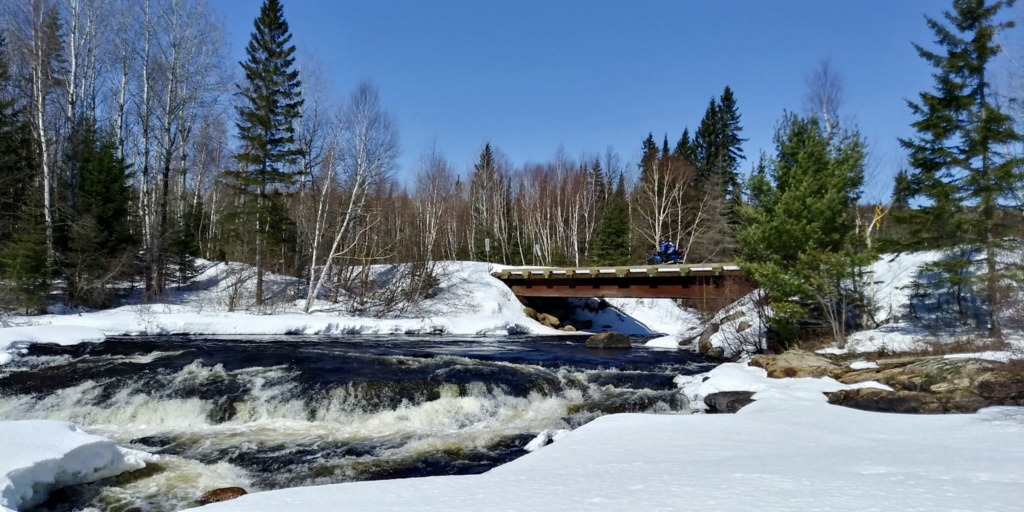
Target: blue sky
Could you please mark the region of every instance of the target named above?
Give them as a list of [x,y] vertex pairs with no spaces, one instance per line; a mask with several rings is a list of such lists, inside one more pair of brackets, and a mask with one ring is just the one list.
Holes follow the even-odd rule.
[[[650,131],[659,142],[666,133],[673,144],[685,127],[696,128],[711,97],[719,95],[726,84],[733,88],[742,118],[746,172],[761,150],[771,151],[773,129],[785,110],[803,111],[804,78],[826,57],[844,78],[843,118],[857,125],[870,145],[869,182],[864,199],[882,199],[904,157],[895,138],[909,135],[912,118],[904,101],[931,87],[930,68],[917,55],[910,42],[932,43],[922,14],[938,17],[951,3],[944,0],[768,0],[700,1],[526,0],[350,1],[282,0],[297,47],[319,59],[339,97],[344,97],[364,79],[379,87],[383,106],[397,118],[402,144],[400,177],[408,176],[422,152],[433,143],[465,175],[487,141],[508,155],[513,164],[551,160],[560,146],[571,156],[602,153],[611,145],[625,161],[636,161],[642,141]],[[241,60],[261,0],[211,0],[224,17],[235,60]]]

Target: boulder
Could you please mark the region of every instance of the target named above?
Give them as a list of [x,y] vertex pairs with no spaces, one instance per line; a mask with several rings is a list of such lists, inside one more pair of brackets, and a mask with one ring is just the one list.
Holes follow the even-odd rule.
[[576,332],[577,329],[573,326],[571,325],[567,325],[561,328],[561,330],[565,332]]
[[538,315],[536,310],[530,307],[524,307],[523,311],[526,316],[532,319],[536,320],[538,319]]
[[699,336],[698,345],[698,349],[699,353],[707,355],[713,347],[710,341],[711,337],[719,331],[722,324],[715,322],[709,324]]
[[710,414],[721,413],[735,413],[743,407],[753,402],[752,396],[755,393],[747,391],[731,391],[729,392],[720,392],[707,395],[704,399],[704,403],[708,408],[706,412]]
[[561,324],[560,320],[556,317],[552,315],[545,313],[538,313],[538,321],[543,325],[553,328],[558,328]]
[[757,355],[750,361],[750,365],[765,369],[769,378],[801,377],[839,377],[846,373],[847,369],[834,363],[821,355],[801,350],[790,350],[778,355]]
[[726,360],[725,349],[721,347],[711,347],[704,356],[708,357],[709,359],[720,360]]
[[745,320],[739,323],[736,329],[736,333],[740,333],[745,331],[754,325],[749,322]]
[[974,394],[966,392],[944,393],[940,394],[911,391],[891,391],[872,388],[862,388],[839,391],[829,394],[828,400],[830,404],[841,405],[862,410],[876,412],[927,414],[946,413],[973,413],[988,405],[984,399]]
[[590,348],[609,349],[628,349],[632,347],[628,335],[615,332],[604,332],[589,337],[586,341],[585,345]]
[[218,502],[225,501],[237,498],[248,493],[246,490],[240,487],[227,487],[212,490],[202,495],[196,502],[200,505],[205,505]]

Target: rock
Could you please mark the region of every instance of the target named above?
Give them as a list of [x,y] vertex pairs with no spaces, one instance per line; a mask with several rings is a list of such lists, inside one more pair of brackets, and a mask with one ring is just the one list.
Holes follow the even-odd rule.
[[552,315],[545,313],[538,313],[538,321],[543,325],[554,328],[558,328],[561,323],[559,319]]
[[1017,371],[997,370],[981,377],[975,382],[975,390],[977,394],[988,401],[989,405],[1006,405],[1017,406],[1024,405],[1024,376]]
[[248,493],[246,490],[240,487],[227,487],[213,490],[202,495],[197,501],[201,505],[205,505],[218,502],[225,501],[237,498]]
[[538,317],[537,311],[530,307],[524,307],[523,311],[526,316],[537,321]]
[[705,356],[711,359],[721,360],[725,360],[725,352],[724,348],[720,347],[712,347],[706,352]]
[[738,333],[743,332],[753,326],[750,322],[744,320],[739,323],[736,329],[737,334]]
[[938,394],[912,391],[890,391],[872,388],[840,390],[828,396],[829,403],[867,411],[878,412],[927,414],[946,413],[973,413],[987,405],[984,399],[972,393],[962,392]]
[[735,413],[743,407],[753,402],[752,396],[755,393],[746,391],[734,391],[730,392],[721,392],[709,394],[703,399],[708,408],[707,412],[710,414],[719,413]]
[[903,359],[894,365],[891,361],[880,361],[878,369],[868,369],[851,372],[839,378],[840,382],[849,384],[875,380],[898,390],[939,393],[968,392],[980,395],[977,388],[980,381],[993,373],[1002,363],[975,359],[949,359],[938,357]]
[[846,373],[847,369],[834,363],[821,355],[801,350],[790,350],[778,355],[757,355],[750,361],[750,365],[763,368],[767,371],[767,376],[771,378],[800,377],[830,377],[837,378]]
[[724,324],[729,323],[735,320],[744,316],[744,311],[740,310],[742,311],[737,311],[725,316],[720,320],[720,324]]
[[713,322],[708,325],[700,335],[698,343],[698,352],[706,355],[713,347],[710,341],[711,337],[718,332],[719,332],[721,324]]
[[609,349],[628,349],[632,347],[628,336],[617,332],[604,332],[592,336],[587,339],[585,345],[590,348]]
[[571,325],[567,325],[561,328],[561,330],[565,332],[576,332],[576,328]]

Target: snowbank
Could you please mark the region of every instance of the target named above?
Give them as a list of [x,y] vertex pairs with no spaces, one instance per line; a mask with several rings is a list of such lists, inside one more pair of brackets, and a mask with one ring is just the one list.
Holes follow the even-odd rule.
[[105,438],[85,433],[74,424],[56,421],[30,420],[26,421],[0,421],[0,511],[7,512],[27,509],[44,501],[51,491],[69,485],[92,482],[145,467],[147,462],[157,460],[158,456],[121,448]]
[[[53,343],[63,345],[74,345],[87,342],[94,343],[103,341],[106,337],[99,329],[77,325],[41,325],[36,326],[0,328],[0,366],[12,361],[18,345],[37,343]],[[68,317],[72,320],[80,317]]]
[[767,379],[760,369],[725,364],[695,384],[711,389],[743,388],[757,391],[756,401],[733,415],[696,415],[688,416],[621,414],[602,417],[566,435],[560,441],[481,475],[362,482],[256,493],[202,508],[204,512],[247,511],[337,510],[338,504],[359,511],[558,511],[671,510],[675,511],[756,510],[767,512],[801,510],[861,511],[866,510],[1018,510],[1024,497],[1024,410],[1017,408],[991,408],[974,415],[921,416],[872,413],[828,405],[822,392],[843,386],[830,379]]

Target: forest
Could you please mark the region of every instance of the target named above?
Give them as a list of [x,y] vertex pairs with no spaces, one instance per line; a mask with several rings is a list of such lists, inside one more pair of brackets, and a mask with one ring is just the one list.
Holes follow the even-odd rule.
[[[371,295],[379,291],[371,267],[386,264],[407,276],[398,295],[403,301],[429,296],[437,285],[435,261],[473,260],[515,265],[641,264],[664,238],[675,242],[684,263],[737,261],[768,293],[774,331],[790,338],[812,317],[841,340],[847,325],[870,322],[864,267],[883,253],[942,248],[952,255],[933,266],[956,320],[1000,336],[1012,284],[1020,283],[1019,265],[1001,255],[1017,253],[1024,196],[1016,97],[996,93],[992,71],[1002,50],[997,35],[1014,28],[1005,9],[1014,2],[955,1],[943,19],[925,19],[938,44],[917,41],[917,51],[934,69],[934,88],[906,102],[916,118],[913,137],[899,141],[909,156],[887,202],[866,205],[862,199],[868,150],[863,135],[841,116],[842,78],[826,59],[806,75],[806,107],[779,117],[772,152],[744,155],[741,103],[727,83],[718,86],[701,119],[681,120],[677,134],[637,133],[640,161],[628,162],[614,152],[572,155],[562,148],[547,162],[515,164],[495,140],[483,145],[471,170],[459,170],[437,147],[424,152],[405,180],[396,172],[400,146],[397,123],[372,82],[361,83],[345,98],[330,97],[320,68],[298,62],[282,1],[264,0],[242,62],[232,62],[217,14],[206,0],[28,0],[3,3],[0,21],[0,309],[38,314],[54,303],[87,308],[114,307],[134,297],[154,303],[195,276],[197,259],[247,262],[255,268],[255,300],[241,307],[264,313],[272,302],[335,300],[341,295]],[[298,277],[303,285],[265,297],[263,280],[266,271]],[[984,318],[968,318],[972,299],[986,305]]]

